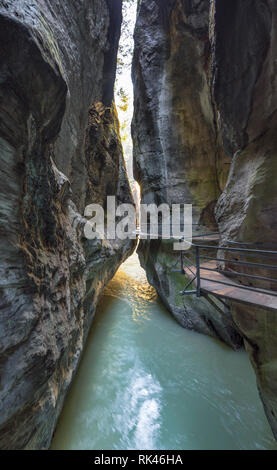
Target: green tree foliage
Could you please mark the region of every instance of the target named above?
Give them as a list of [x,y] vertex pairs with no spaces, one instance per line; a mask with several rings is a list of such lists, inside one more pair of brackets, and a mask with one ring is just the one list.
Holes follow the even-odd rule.
[[118,96],[120,99],[119,109],[123,112],[127,112],[130,98],[129,97],[127,93],[126,93],[122,87],[118,90]]

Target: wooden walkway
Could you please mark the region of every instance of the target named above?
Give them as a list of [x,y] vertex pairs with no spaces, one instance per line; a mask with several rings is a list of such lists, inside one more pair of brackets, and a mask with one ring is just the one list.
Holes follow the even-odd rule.
[[[201,288],[201,292],[204,293],[250,305],[266,308],[266,309],[277,310],[277,297],[272,295],[271,291],[265,291],[264,293],[256,292],[249,290],[241,289],[238,284],[228,277],[218,272],[204,271],[203,266],[212,269],[216,269],[216,262],[214,261],[200,265]],[[191,280],[196,274],[196,270],[195,266],[191,266],[190,269],[186,268],[185,267],[184,272]],[[213,281],[228,282],[229,286],[222,285],[220,282],[211,282]],[[209,280],[204,280],[203,278],[211,279]]]

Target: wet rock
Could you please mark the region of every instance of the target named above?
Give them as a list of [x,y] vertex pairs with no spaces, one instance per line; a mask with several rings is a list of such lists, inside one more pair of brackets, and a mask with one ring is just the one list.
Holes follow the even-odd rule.
[[[64,2],[43,0],[39,2],[6,0],[0,2],[0,151],[0,304],[1,308],[0,349],[0,449],[39,449],[48,447],[65,398],[78,364],[99,297],[105,284],[113,275],[123,260],[133,251],[132,242],[86,240],[83,231],[85,220],[83,216],[86,204],[103,201],[107,195],[114,195],[125,202],[132,201],[123,160],[116,114],[113,103],[113,92],[116,64],[116,52],[120,33],[121,17],[121,0],[68,1]],[[97,126],[91,120],[92,109],[100,109]]]
[[[218,124],[225,148],[233,157],[227,184],[216,206],[216,216],[222,236],[222,246],[228,245],[230,240],[235,242],[250,243],[249,248],[277,250],[276,236],[277,224],[276,206],[277,202],[277,176],[276,153],[277,149],[276,126],[277,93],[276,80],[276,64],[277,42],[276,28],[277,8],[274,1],[269,0],[264,2],[257,1],[213,2],[213,75],[214,93],[218,114]],[[246,348],[250,355],[257,377],[258,386],[265,410],[275,436],[277,438],[277,372],[276,365],[277,353],[275,335],[277,328],[276,312],[237,304],[232,304],[232,317],[244,337]],[[225,254],[225,268],[251,274],[276,278],[275,270],[234,265],[231,260],[231,256]],[[277,256],[266,256],[258,255],[254,258],[244,254],[239,258],[243,260],[276,265]],[[276,290],[276,283],[252,279],[251,284],[257,287]],[[249,279],[241,277],[239,282],[249,285]]]
[[[135,93],[135,107],[133,123],[134,153],[134,162],[136,177],[141,186],[143,203],[193,204],[193,220],[201,232],[218,231],[214,215],[214,208],[218,198],[224,188],[229,168],[230,160],[224,153],[218,137],[213,100],[209,85],[210,67],[209,12],[209,2],[167,1],[142,0],[139,7],[135,35],[135,48],[133,66],[133,74]],[[174,267],[180,267],[178,252],[174,252],[172,243],[167,242],[143,240],[139,246],[139,254],[142,265],[146,268],[148,279],[155,287],[168,308],[183,326],[221,339],[235,348],[240,347],[241,339],[229,318],[220,314],[204,299],[199,301],[192,297],[181,298],[180,292],[190,280],[183,275],[171,272]],[[188,255],[190,264],[193,259],[192,251]]]
[[[133,124],[136,176],[141,186],[143,203],[192,203],[194,222],[200,224],[204,232],[216,230],[220,231],[222,247],[234,242],[253,243],[252,247],[277,249],[276,240],[277,219],[276,112],[277,95],[276,60],[277,45],[276,24],[277,7],[274,1],[245,0],[201,2],[195,1],[142,1],[140,3],[135,34],[135,49],[133,71],[135,90],[135,112]],[[178,254],[173,254],[172,243],[159,240],[143,240],[139,247],[140,260],[147,272],[149,281],[156,289],[168,309],[184,327],[214,336],[235,347],[240,346],[243,339],[256,373],[259,391],[273,432],[277,437],[277,395],[276,342],[277,318],[274,312],[237,303],[230,303],[231,314],[224,316],[210,306],[205,299],[195,300],[193,296],[183,299],[179,294],[189,280],[171,269],[178,267]],[[274,277],[274,271],[267,269],[259,271],[236,265],[236,271]],[[239,258],[276,265],[276,259],[250,258],[243,255]],[[267,284],[260,280],[251,280],[254,286],[276,289],[276,283]],[[235,269],[229,256],[225,256],[224,269]],[[185,253],[188,263],[194,262],[193,254],[189,251]],[[237,280],[247,285],[246,279],[238,275]]]

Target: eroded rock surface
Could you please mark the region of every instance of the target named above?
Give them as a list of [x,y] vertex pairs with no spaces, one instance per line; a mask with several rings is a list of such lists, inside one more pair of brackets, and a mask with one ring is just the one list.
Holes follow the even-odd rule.
[[[203,2],[182,0],[164,2],[157,0],[141,0],[136,27],[133,72],[135,88],[135,113],[133,125],[136,175],[142,189],[143,202],[192,203],[194,208],[194,223],[199,223],[204,231],[219,230],[222,247],[234,242],[253,243],[252,247],[277,249],[276,240],[277,219],[276,112],[277,99],[276,72],[276,23],[277,7],[274,1],[244,0]],[[171,272],[175,262],[171,243],[159,240],[151,241],[143,240],[139,246],[140,259],[147,272],[150,283],[154,285],[167,307],[183,326],[217,337],[236,348],[243,340],[256,372],[259,391],[273,432],[277,437],[277,353],[276,344],[277,318],[274,312],[235,303],[231,304],[231,315],[227,318],[209,306],[205,299],[195,301],[193,296],[185,298],[183,303],[179,293],[186,283],[185,277]],[[277,277],[272,270],[254,271],[249,268],[232,264],[229,253],[223,266],[228,270],[236,268],[241,273],[249,272],[263,276]],[[253,285],[276,289],[276,283],[267,284],[261,280],[253,280]],[[260,256],[251,258],[241,254],[240,260],[267,262]],[[246,279],[241,276],[236,279],[246,284]],[[266,261],[276,265],[275,257]],[[192,261],[192,254],[188,252],[188,262]]]
[[[193,204],[193,220],[200,230],[206,232],[218,230],[214,215],[214,208],[218,198],[224,188],[229,168],[230,160],[224,153],[218,139],[213,100],[209,85],[210,44],[209,35],[209,2],[183,1],[142,0],[140,4],[135,32],[135,47],[133,67],[133,73],[135,92],[135,108],[133,124],[134,154],[136,177],[142,187],[142,203]],[[174,265],[178,266],[178,252],[174,253],[172,243],[146,240],[139,243],[139,251],[140,259],[147,272],[149,282],[153,284],[171,312],[183,326],[220,338],[234,347],[241,346],[241,339],[234,327],[230,318],[221,316],[206,300],[196,301],[194,297],[185,297],[185,307],[180,292],[189,280],[182,275],[170,272]]]
[[107,195],[116,195],[119,201],[127,202],[132,200],[123,160],[113,96],[117,51],[121,22],[121,0],[89,0],[75,1],[43,0],[39,2],[0,0],[0,176],[0,296],[1,314],[0,325],[0,449],[39,449],[48,447],[67,392],[78,364],[99,297],[105,284],[113,275],[122,261],[132,252],[132,242],[89,241],[84,238],[84,209],[87,204],[104,201]]
[[[222,246],[228,245],[228,240],[253,244],[249,248],[277,250],[276,232],[277,228],[277,165],[276,156],[277,150],[276,127],[277,93],[276,70],[277,36],[276,32],[277,8],[276,2],[270,1],[221,2],[216,0],[213,4],[213,23],[212,27],[213,49],[214,94],[219,117],[218,124],[222,134],[225,150],[231,154],[233,158],[227,185],[217,204],[216,215],[222,237]],[[232,316],[242,334],[256,373],[259,390],[267,415],[275,436],[277,437],[277,353],[276,341],[277,321],[276,312],[262,309],[232,304]],[[244,267],[232,264],[230,255],[226,255],[225,269],[232,269],[237,271],[276,279],[276,270]],[[239,259],[277,265],[277,256],[243,256]],[[252,284],[261,287],[276,290],[276,283],[252,279]],[[244,278],[240,278],[241,283],[250,283]]]

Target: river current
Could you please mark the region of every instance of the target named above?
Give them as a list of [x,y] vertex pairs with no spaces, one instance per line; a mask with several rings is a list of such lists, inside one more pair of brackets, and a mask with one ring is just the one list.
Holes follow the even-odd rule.
[[217,341],[203,335],[188,331],[179,326],[162,305],[153,288],[148,284],[136,254],[127,260],[106,288],[91,329],[81,363],[68,396],[55,433],[51,449],[119,450],[126,449],[175,449],[179,450],[194,449],[277,449],[258,396],[254,374],[247,355],[244,351],[235,352]]

